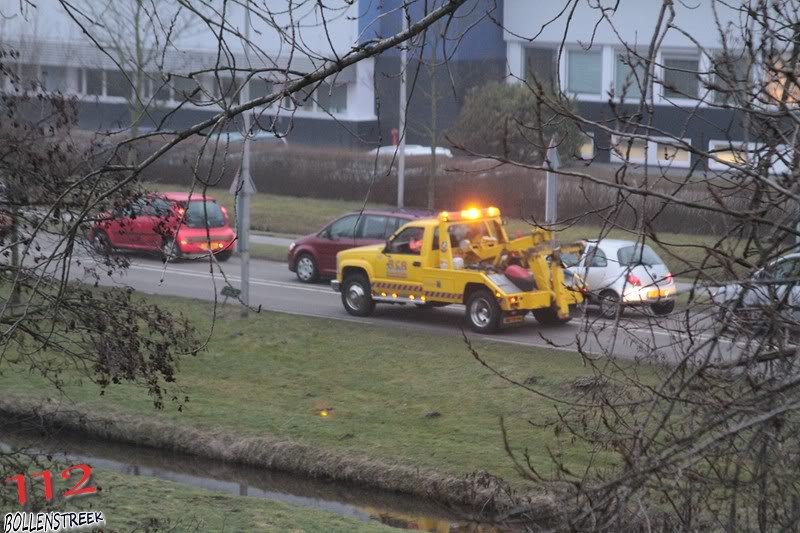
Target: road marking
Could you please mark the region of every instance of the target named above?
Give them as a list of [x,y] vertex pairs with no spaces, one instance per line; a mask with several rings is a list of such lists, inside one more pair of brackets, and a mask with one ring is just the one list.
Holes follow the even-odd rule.
[[[139,264],[131,264],[129,268],[151,272],[164,273],[164,279],[166,280],[167,274],[173,274],[204,279],[215,280],[224,283],[226,279],[231,282],[241,283],[241,279],[237,276],[229,275],[223,277],[221,273],[214,273],[216,274],[195,272],[177,268],[165,270],[158,267],[152,267]],[[256,278],[250,278],[250,284],[290,289],[329,294],[334,296],[337,294],[331,289],[325,289],[321,288],[300,286],[290,282],[286,282]]]

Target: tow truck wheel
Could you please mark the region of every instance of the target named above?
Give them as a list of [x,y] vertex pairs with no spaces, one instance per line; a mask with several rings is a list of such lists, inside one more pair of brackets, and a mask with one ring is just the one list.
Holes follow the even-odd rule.
[[494,295],[489,291],[485,289],[479,289],[471,294],[467,302],[466,311],[466,318],[472,330],[478,333],[492,333],[498,331],[502,311]]
[[543,308],[541,309],[535,309],[531,311],[532,314],[537,321],[538,322],[543,325],[558,325],[565,324],[571,320],[571,316],[563,319],[559,317],[557,311],[553,308]]
[[342,301],[346,311],[351,315],[364,317],[370,315],[374,311],[375,303],[371,296],[371,288],[370,283],[367,277],[361,274],[352,274],[345,279],[342,288],[341,293]]

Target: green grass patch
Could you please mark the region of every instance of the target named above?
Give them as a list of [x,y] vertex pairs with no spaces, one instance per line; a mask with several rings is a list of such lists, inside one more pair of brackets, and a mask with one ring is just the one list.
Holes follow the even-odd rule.
[[92,483],[101,488],[99,494],[67,500],[66,510],[96,510],[103,511],[108,531],[292,531],[369,532],[394,530],[376,523],[368,523],[345,517],[329,512],[250,497],[244,497],[192,488],[170,481],[121,474],[105,470],[94,470]]
[[[251,229],[289,235],[303,235],[317,231],[330,221],[350,211],[359,210],[364,206],[362,202],[293,197],[261,193],[251,195]],[[227,189],[209,189],[208,194],[214,197],[233,213],[234,205],[234,198]],[[183,186],[166,184],[148,183],[147,188],[163,191],[186,190]],[[367,207],[388,207],[380,204],[367,204]]]
[[[142,390],[126,385],[113,386],[100,398],[97,389],[74,376],[66,375],[65,394],[86,409],[113,409],[124,414],[157,417],[168,423],[224,430],[244,435],[286,437],[318,447],[351,450],[374,458],[422,466],[457,475],[484,469],[513,481],[519,479],[503,449],[499,421],[504,416],[515,450],[529,449],[534,464],[544,472],[550,471],[547,447],[557,443],[551,430],[529,424],[555,415],[555,402],[504,382],[476,362],[458,337],[420,333],[404,334],[398,329],[266,312],[241,321],[237,307],[229,306],[220,310],[207,351],[181,362],[178,395],[191,397],[182,413],[172,404],[155,413],[150,399]],[[549,395],[568,395],[574,378],[591,374],[576,353],[480,341],[476,346],[491,364],[519,382],[528,381]],[[39,398],[54,394],[41,378],[7,365],[0,378],[0,388],[5,394]],[[209,303],[160,297],[154,300],[187,314],[200,331],[211,331]],[[577,466],[585,464],[586,451],[580,444],[566,445],[564,458]],[[331,409],[329,417],[320,417],[320,409]]]
[[282,246],[266,244],[260,244],[250,243],[250,253],[253,258],[263,259],[272,261],[283,262],[287,261],[288,250],[286,246]]

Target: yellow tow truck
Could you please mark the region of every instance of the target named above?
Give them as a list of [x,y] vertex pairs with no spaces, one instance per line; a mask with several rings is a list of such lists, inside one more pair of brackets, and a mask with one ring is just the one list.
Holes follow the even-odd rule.
[[467,324],[476,332],[491,333],[503,327],[523,323],[525,315],[530,311],[539,323],[560,324],[570,320],[570,308],[583,301],[582,286],[577,279],[563,269],[560,257],[562,253],[581,253],[582,244],[554,246],[551,233],[541,228],[533,228],[529,234],[510,240],[497,208],[489,207],[484,209],[472,208],[457,212],[442,212],[435,218],[412,221],[398,229],[385,243],[346,250],[337,254],[337,277],[332,283],[333,289],[341,293],[345,311],[354,316],[369,316],[377,303],[411,304],[423,307],[438,307],[453,304],[465,304]]

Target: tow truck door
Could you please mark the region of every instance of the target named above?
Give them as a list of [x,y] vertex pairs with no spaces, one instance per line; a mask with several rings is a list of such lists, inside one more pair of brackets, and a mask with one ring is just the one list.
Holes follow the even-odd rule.
[[408,226],[403,229],[388,242],[386,248],[375,266],[375,279],[373,285],[373,293],[385,292],[389,295],[396,294],[400,297],[405,297],[412,293],[418,298],[422,290],[421,273],[423,262],[425,228],[416,226]]

